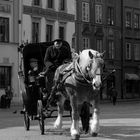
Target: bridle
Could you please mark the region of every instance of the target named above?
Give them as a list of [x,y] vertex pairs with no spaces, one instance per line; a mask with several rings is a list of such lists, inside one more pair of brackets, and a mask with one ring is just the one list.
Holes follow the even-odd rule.
[[[85,75],[82,71],[77,61],[75,63],[75,79],[79,81],[83,80],[83,79],[87,82],[85,83],[92,84],[92,81],[87,79]],[[79,77],[80,75],[80,79]]]
[[[74,63],[75,75],[75,79],[79,82],[81,83],[93,85],[93,81],[92,83],[94,77],[98,76],[96,75],[102,75],[100,74],[95,73],[95,75],[91,78],[89,75],[90,75],[88,71],[87,73],[88,73],[88,77],[90,78],[87,78],[87,77],[83,72],[78,62],[78,61],[77,59]],[[89,63],[91,64],[94,62],[92,61]],[[84,79],[85,82],[83,82]]]

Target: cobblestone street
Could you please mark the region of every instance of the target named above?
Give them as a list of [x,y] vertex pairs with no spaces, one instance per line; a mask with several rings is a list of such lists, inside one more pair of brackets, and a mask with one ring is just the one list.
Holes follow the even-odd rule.
[[[86,134],[81,134],[81,140],[111,140],[139,140],[140,138],[140,103],[138,102],[121,102],[114,106],[110,103],[106,103],[99,105],[101,106],[100,123],[100,131],[98,137],[92,138],[89,134],[85,135]],[[15,107],[13,106],[9,109],[0,109],[0,140],[57,140],[69,140],[70,138],[70,132],[69,134],[70,128],[70,118],[64,118],[64,126],[62,130],[57,130],[53,129],[53,125],[54,119],[46,119],[45,122],[45,135],[41,135],[38,123],[38,121],[31,121],[30,131],[26,131],[23,124],[23,117],[20,113],[21,107]],[[17,111],[16,113],[14,112]]]

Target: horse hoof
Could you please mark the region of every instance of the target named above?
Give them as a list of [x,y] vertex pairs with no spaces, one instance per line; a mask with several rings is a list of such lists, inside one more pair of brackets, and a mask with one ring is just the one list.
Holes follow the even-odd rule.
[[62,129],[62,125],[54,125],[54,129]]
[[98,133],[92,133],[92,137],[97,137]]
[[80,136],[81,135],[76,134],[78,135],[73,135],[71,140],[79,140]]

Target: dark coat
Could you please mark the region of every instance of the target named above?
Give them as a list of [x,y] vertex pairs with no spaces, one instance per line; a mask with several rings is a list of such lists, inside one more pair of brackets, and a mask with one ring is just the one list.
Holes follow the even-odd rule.
[[47,48],[46,53],[44,59],[44,63],[46,67],[47,70],[50,66],[54,66],[54,72],[58,66],[62,65],[65,60],[70,60],[72,59],[71,52],[70,48],[66,46],[62,45],[60,49],[57,49],[53,46],[49,46],[51,47]]

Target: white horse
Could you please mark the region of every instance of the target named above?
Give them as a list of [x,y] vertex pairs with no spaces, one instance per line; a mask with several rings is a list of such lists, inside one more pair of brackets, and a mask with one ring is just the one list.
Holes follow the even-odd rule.
[[[93,108],[93,112],[91,121],[90,126],[90,132],[92,136],[97,136],[99,129],[99,91],[101,84],[101,66],[103,63],[102,54],[97,51],[90,49],[86,49],[88,50],[83,50],[80,54],[77,60],[70,65],[74,65],[74,71],[70,76],[65,79],[64,84],[64,90],[56,92],[60,94],[60,97],[57,104],[58,106],[58,115],[54,125],[55,128],[61,128],[62,126],[62,119],[64,104],[65,99],[68,97],[70,101],[70,103],[72,110],[72,119],[71,130],[70,128],[72,139],[77,140],[78,140],[80,136],[79,129],[79,115],[81,110],[81,106],[85,101],[91,104]],[[57,81],[59,73],[60,73],[61,69],[61,65],[56,71],[54,79]]]

